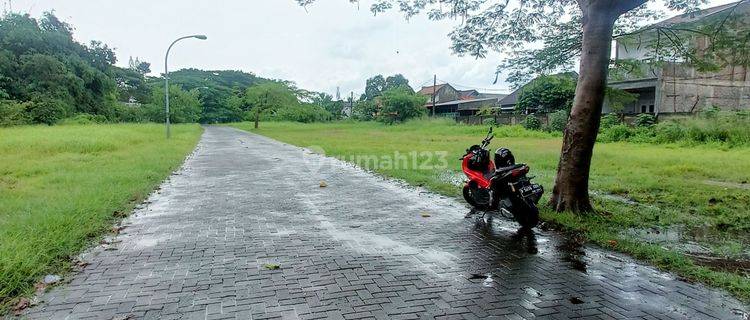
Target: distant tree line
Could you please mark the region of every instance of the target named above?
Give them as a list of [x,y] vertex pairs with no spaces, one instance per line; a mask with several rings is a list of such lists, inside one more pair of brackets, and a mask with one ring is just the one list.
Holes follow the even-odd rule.
[[[49,12],[37,19],[27,14],[8,14],[0,18],[0,126],[28,124],[54,124],[62,121],[129,122],[162,122],[165,118],[163,77],[149,77],[150,64],[137,58],[130,57],[127,67],[116,67],[117,58],[112,48],[98,41],[82,44],[73,39],[73,28]],[[266,79],[241,71],[208,71],[193,69],[185,69],[170,73],[170,120],[175,123],[190,122],[215,123],[251,120],[257,112],[264,120],[283,120],[309,122],[338,119],[344,104],[325,94],[298,89],[292,82]]]

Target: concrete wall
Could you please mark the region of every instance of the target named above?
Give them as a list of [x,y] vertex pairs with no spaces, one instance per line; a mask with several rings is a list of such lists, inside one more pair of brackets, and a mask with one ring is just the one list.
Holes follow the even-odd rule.
[[746,68],[742,67],[728,68],[714,73],[700,73],[691,68],[682,67],[674,65],[666,65],[663,69],[657,85],[660,93],[658,104],[660,113],[694,113],[713,106],[719,107],[723,110],[750,110],[750,74]]

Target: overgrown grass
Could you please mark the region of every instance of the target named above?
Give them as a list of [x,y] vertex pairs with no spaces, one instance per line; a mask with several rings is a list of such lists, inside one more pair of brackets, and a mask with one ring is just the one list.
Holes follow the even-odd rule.
[[[684,147],[673,144],[658,145],[617,142],[596,144],[590,183],[599,214],[581,216],[568,213],[555,213],[548,209],[543,209],[543,219],[554,222],[569,230],[583,233],[592,241],[603,246],[626,252],[688,278],[725,288],[744,299],[750,299],[750,279],[742,275],[713,270],[696,264],[676,247],[679,243],[648,243],[638,236],[639,231],[653,227],[665,228],[678,227],[688,236],[695,234],[694,230],[703,230],[705,234],[691,239],[712,248],[748,248],[747,235],[750,230],[750,192],[744,187],[750,179],[750,148],[717,148],[709,146]],[[257,131],[249,123],[238,123],[233,126],[300,146],[319,146],[330,156],[357,162],[355,156],[393,156],[396,151],[402,154],[412,152],[446,152],[447,168],[428,168],[372,166],[371,162],[358,164],[380,173],[451,196],[460,196],[456,181],[463,180],[458,159],[468,146],[479,143],[486,132],[485,127],[456,124],[449,120],[421,120],[393,126],[363,122],[345,122],[317,124],[282,123],[262,123]],[[560,134],[526,130],[518,126],[504,126],[496,129],[492,147],[506,146],[513,151],[518,161],[530,164],[532,172],[548,191],[542,201],[546,202],[554,179],[561,143]],[[428,163],[440,164],[434,156]]]
[[663,144],[672,144],[676,143],[684,146],[711,145],[722,148],[727,148],[743,146],[750,146],[750,114],[746,111],[739,112],[711,113],[686,118],[666,120],[650,126],[631,126],[623,124],[615,124],[609,125],[606,120],[612,119],[605,116],[602,129],[598,140],[604,142],[624,141],[640,143]]
[[165,140],[163,126],[155,124],[111,124],[101,125],[25,126],[0,129],[0,314],[8,309],[14,297],[29,294],[37,281],[46,274],[64,272],[70,267],[70,260],[94,239],[110,229],[117,217],[128,213],[136,203],[141,201],[166,177],[179,166],[198,141],[202,130],[198,125],[174,125],[172,139]]

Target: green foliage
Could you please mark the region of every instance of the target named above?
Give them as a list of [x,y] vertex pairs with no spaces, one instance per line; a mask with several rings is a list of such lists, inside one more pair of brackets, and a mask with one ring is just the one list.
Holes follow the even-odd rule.
[[487,118],[489,119],[485,119],[482,124],[494,127],[498,126],[497,122],[496,122],[495,118]]
[[409,85],[408,81],[402,74],[396,74],[385,78],[380,74],[366,80],[365,92],[359,100],[367,100],[371,101],[378,97],[386,91],[398,88],[402,88],[413,93],[413,89]]
[[[39,21],[27,15],[9,14],[0,18],[0,98],[22,102],[34,102],[26,110],[32,113],[27,116],[34,123],[52,123],[69,114],[85,113],[104,116],[115,121],[115,107],[117,98],[125,99],[131,95],[127,92],[149,96],[141,75],[132,75],[113,65],[117,61],[113,51],[107,45],[94,41],[87,45],[80,44],[73,39],[72,32],[73,28],[50,13],[46,13]],[[52,113],[47,115],[41,113],[47,111]]]
[[300,105],[295,92],[282,82],[265,82],[258,85],[250,87],[245,91],[245,101],[253,112],[260,111],[260,113],[265,113],[272,114],[281,109],[286,107]]
[[63,119],[58,122],[59,124],[64,125],[76,125],[97,124],[106,123],[107,121],[106,117],[100,115],[82,114],[77,114],[75,116]]
[[331,118],[334,120],[341,119],[343,113],[344,103],[341,101],[333,101],[333,97],[326,93],[315,93],[312,98],[312,104],[322,108],[331,114]]
[[483,116],[489,116],[497,114],[499,111],[499,109],[490,105],[485,105],[480,107],[476,114],[476,115]]
[[378,112],[378,108],[377,104],[373,101],[369,100],[359,100],[354,104],[351,117],[356,120],[365,121],[369,121],[374,120]]
[[567,124],[569,116],[569,111],[565,109],[561,109],[549,114],[549,119],[548,130],[553,131],[562,132],[565,128]]
[[527,115],[523,122],[522,121],[522,126],[528,130],[540,130],[542,127],[541,121],[535,116],[533,115]]
[[750,119],[742,112],[720,114],[710,118],[696,118],[664,121],[655,125],[630,127],[624,124],[619,124],[608,127],[602,126],[597,140],[605,142],[624,141],[643,143],[677,143],[690,145],[699,144],[714,144],[725,145],[730,147],[750,145]]
[[618,115],[609,113],[603,116],[602,115],[600,126],[601,129],[607,129],[614,126],[622,123],[621,119]]
[[706,118],[710,119],[714,119],[717,118],[721,111],[720,107],[714,106],[713,105],[703,110],[702,109],[701,115]]
[[26,110],[32,122],[50,125],[55,123],[66,115],[65,103],[57,99],[51,99],[37,98],[27,105]]
[[[201,116],[201,104],[197,90],[187,91],[183,90],[179,85],[170,85],[169,95],[170,97],[170,123],[197,123]],[[153,122],[165,122],[165,112],[164,89],[161,87],[155,87],[152,91],[152,103],[142,107],[149,120]]]
[[398,122],[402,122],[409,119],[419,117],[427,113],[424,106],[428,98],[404,87],[397,87],[383,92],[379,98],[377,103],[381,105],[378,115],[376,119],[379,121],[390,124]]
[[[271,81],[249,73],[231,70],[200,70],[191,68],[170,72],[170,83],[179,85],[186,90],[198,90],[199,97],[201,104],[201,114],[198,122],[205,123],[217,123],[238,121],[242,120],[243,114],[250,108],[244,96],[246,90],[251,87]],[[162,79],[154,78],[152,82],[154,86],[163,86]]]
[[276,113],[272,115],[272,120],[281,121],[290,121],[306,123],[318,122],[331,120],[332,116],[331,113],[319,106],[314,104],[299,104],[287,106],[283,108],[278,109]]
[[605,88],[605,99],[609,107],[613,112],[617,113],[621,113],[625,106],[638,100],[639,95],[637,94],[631,93],[621,89],[610,87]]
[[608,142],[625,141],[630,137],[634,135],[634,130],[626,124],[619,124],[613,125],[603,130],[601,130],[597,137],[597,141]]
[[520,94],[516,109],[521,111],[525,111],[529,110],[543,112],[553,112],[557,110],[565,109],[569,110],[572,106],[575,93],[576,82],[573,74],[558,74],[560,75],[541,76],[524,86]]
[[11,100],[0,100],[0,127],[4,127],[8,126],[29,124],[31,120],[26,110],[32,102],[19,102]]
[[656,124],[657,121],[655,116],[651,114],[649,114],[643,113],[636,116],[634,123],[635,127],[650,127]]

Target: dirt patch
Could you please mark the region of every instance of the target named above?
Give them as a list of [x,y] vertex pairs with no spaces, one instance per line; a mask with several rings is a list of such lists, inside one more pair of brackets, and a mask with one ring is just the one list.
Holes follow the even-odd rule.
[[694,263],[704,266],[716,271],[722,271],[729,272],[748,277],[750,277],[750,260],[744,259],[734,259],[709,255],[699,255],[687,253],[686,255],[692,259]]

